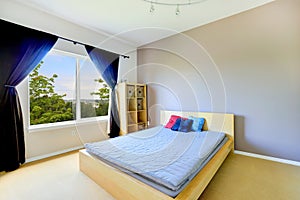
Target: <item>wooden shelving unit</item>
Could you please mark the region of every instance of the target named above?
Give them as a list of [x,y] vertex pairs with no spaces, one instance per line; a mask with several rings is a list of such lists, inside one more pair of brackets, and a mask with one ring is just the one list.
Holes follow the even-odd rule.
[[117,89],[119,109],[120,123],[120,135],[124,135],[128,133],[133,132],[144,129],[148,127],[148,122],[147,99],[147,88],[146,84],[128,83],[123,82],[118,84]]

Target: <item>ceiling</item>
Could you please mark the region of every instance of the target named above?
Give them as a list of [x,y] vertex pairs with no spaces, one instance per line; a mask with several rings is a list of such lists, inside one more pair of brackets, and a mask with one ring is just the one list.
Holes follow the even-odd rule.
[[[137,47],[172,35],[181,32],[227,17],[265,4],[274,0],[203,0],[199,3],[179,7],[180,11],[179,15],[175,14],[176,6],[154,5],[155,11],[150,13],[150,3],[143,0],[55,0],[14,0],[20,3],[38,9],[89,29],[103,33],[116,36],[128,42],[132,45]],[[172,0],[172,2],[185,2],[189,0]],[[171,0],[160,0],[166,2],[171,2]]]

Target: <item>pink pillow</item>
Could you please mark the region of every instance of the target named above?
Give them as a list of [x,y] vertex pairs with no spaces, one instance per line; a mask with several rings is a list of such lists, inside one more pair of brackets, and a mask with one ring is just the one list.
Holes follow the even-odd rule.
[[172,127],[175,123],[178,118],[181,118],[181,116],[173,115],[171,115],[169,120],[167,124],[166,123],[165,128],[172,128]]

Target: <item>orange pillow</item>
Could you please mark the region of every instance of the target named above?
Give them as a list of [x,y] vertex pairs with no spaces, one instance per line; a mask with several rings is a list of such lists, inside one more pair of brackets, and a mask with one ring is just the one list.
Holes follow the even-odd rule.
[[172,126],[177,122],[175,121],[179,118],[181,118],[181,116],[173,115],[171,115],[169,120],[167,124],[166,123],[165,128],[172,128]]

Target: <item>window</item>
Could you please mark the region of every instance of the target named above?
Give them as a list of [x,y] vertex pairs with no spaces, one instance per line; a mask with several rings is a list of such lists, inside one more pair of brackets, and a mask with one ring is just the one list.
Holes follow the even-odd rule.
[[82,56],[55,50],[51,50],[29,76],[30,116],[30,125],[42,124],[67,121],[100,116],[106,116],[108,112],[109,96],[109,89],[106,83],[102,79],[100,74],[88,56]]
[[80,113],[81,113],[80,117],[83,118],[100,116],[104,116],[108,114],[109,96],[109,89],[107,84],[100,77],[100,75],[97,70],[93,64],[90,60],[85,60],[80,63]]

